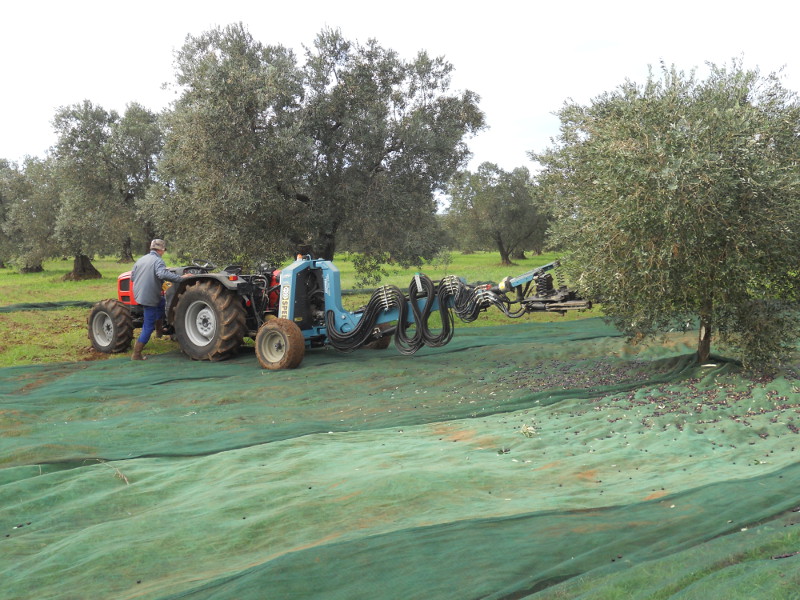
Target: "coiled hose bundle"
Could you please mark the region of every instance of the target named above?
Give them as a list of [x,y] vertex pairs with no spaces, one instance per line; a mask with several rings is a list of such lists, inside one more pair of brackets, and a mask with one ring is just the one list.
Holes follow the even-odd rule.
[[[494,306],[508,316],[513,318],[521,315],[525,310],[510,311],[511,301],[496,288],[488,285],[472,287],[454,276],[446,276],[436,286],[429,277],[418,273],[410,282],[407,297],[397,286],[389,285],[376,289],[361,312],[361,317],[352,331],[340,332],[336,325],[336,317],[333,311],[326,312],[327,335],[331,345],[341,351],[352,351],[374,341],[376,337],[394,334],[395,347],[403,354],[412,355],[424,346],[441,347],[449,343],[454,333],[454,314],[465,322],[473,322],[488,306]],[[397,308],[397,320],[393,328],[383,329],[378,325],[378,319],[387,311]],[[429,319],[434,310],[435,300],[438,300],[438,309],[441,320],[441,329],[435,334],[429,326]],[[409,310],[413,319],[409,319]]]

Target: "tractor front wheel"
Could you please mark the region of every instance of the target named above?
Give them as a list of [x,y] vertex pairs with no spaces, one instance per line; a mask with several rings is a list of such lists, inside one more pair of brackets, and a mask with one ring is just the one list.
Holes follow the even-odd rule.
[[102,353],[120,353],[128,350],[133,336],[133,327],[132,318],[128,306],[116,299],[108,299],[97,303],[92,307],[88,319],[88,336],[95,350]]
[[236,354],[242,344],[246,328],[246,316],[244,307],[238,294],[213,281],[201,281],[196,284],[188,287],[180,297],[176,306],[174,324],[176,338],[182,351],[194,360],[202,360],[217,361],[226,359]]
[[302,362],[305,350],[305,341],[301,330],[294,322],[287,319],[277,318],[266,321],[259,329],[255,339],[255,348],[258,361],[263,368],[273,370],[294,369]]

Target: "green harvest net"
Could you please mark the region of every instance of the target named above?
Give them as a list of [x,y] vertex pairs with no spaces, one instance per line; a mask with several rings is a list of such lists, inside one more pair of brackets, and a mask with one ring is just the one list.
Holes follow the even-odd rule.
[[394,351],[309,351],[299,370],[274,372],[259,369],[252,349],[222,363],[192,362],[176,351],[138,364],[125,359],[0,369],[0,598],[288,599],[747,598],[799,598],[800,589],[800,375],[792,367],[773,379],[749,380],[721,358],[704,367],[692,364],[693,334],[673,334],[662,344],[632,348],[599,318],[567,322],[458,329],[450,345],[405,358]]
[[58,302],[47,302],[23,303],[0,306],[0,314],[12,312],[38,310],[59,310],[70,307],[74,307],[90,309],[94,304],[86,301],[60,301]]

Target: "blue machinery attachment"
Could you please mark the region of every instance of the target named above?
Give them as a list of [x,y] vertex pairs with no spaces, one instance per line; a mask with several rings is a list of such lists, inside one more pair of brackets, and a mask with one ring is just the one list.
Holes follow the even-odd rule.
[[[281,271],[278,318],[296,324],[303,336],[306,347],[329,345],[347,352],[394,335],[396,348],[403,354],[412,354],[423,346],[444,346],[453,336],[454,314],[466,322],[474,321],[483,310],[493,305],[511,318],[517,318],[528,312],[539,311],[563,312],[588,308],[592,305],[565,287],[555,289],[551,272],[558,263],[550,263],[513,278],[507,277],[498,285],[469,285],[455,276],[447,276],[436,285],[424,274],[416,274],[410,283],[407,294],[394,285],[383,286],[374,291],[367,305],[358,311],[348,311],[342,305],[342,294],[339,269],[332,262],[303,257]],[[428,327],[428,319],[436,310],[441,315],[441,324],[435,333]]]

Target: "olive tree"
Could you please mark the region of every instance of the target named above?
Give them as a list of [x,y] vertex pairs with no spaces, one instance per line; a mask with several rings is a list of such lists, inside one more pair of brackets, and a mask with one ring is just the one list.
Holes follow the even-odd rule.
[[331,259],[337,247],[371,256],[388,256],[404,264],[420,264],[422,258],[431,258],[443,241],[436,214],[436,194],[443,191],[451,175],[471,156],[465,140],[484,126],[476,95],[470,91],[451,93],[450,84],[453,66],[441,57],[433,58],[422,50],[411,60],[405,60],[373,39],[362,45],[346,40],[339,31],[322,31],[307,54],[304,75],[306,91],[298,121],[308,143],[303,163],[305,173],[300,190],[309,211],[305,233],[316,254]]
[[142,199],[148,186],[152,185],[155,159],[160,150],[160,130],[155,115],[135,103],[130,105],[122,118],[114,111],[108,111],[87,101],[60,108],[56,113],[53,123],[58,137],[53,153],[61,194],[55,228],[56,235],[64,252],[74,256],[74,268],[67,278],[82,279],[101,276],[91,264],[90,257],[96,253],[119,253],[123,260],[131,260],[133,242],[143,245],[147,232],[135,213],[137,200]]
[[797,311],[787,300],[796,299],[800,256],[800,103],[774,73],[765,77],[735,61],[729,66],[710,65],[706,79],[664,66],[641,86],[629,81],[583,106],[569,101],[558,112],[562,126],[554,147],[532,157],[543,165],[540,181],[554,201],[556,241],[570,250],[563,265],[586,294],[603,302],[606,314],[620,330],[633,337],[647,336],[693,319],[699,324],[697,359],[708,360],[714,335],[739,347],[744,363],[756,366],[778,360],[794,347],[798,332]]
[[157,236],[154,224],[147,214],[138,212],[138,207],[145,199],[148,189],[158,181],[156,167],[163,148],[163,132],[156,114],[137,103],[131,103],[127,107],[120,120],[112,126],[111,136],[109,141],[117,183],[117,194],[123,208],[124,221],[116,223],[122,234],[122,246],[118,250],[122,261],[131,261],[139,251],[149,251],[149,241]]
[[541,248],[548,220],[544,204],[539,200],[528,169],[520,167],[508,173],[495,164],[486,162],[480,165],[475,173],[461,171],[452,180],[448,189],[451,199],[447,217],[455,237],[470,248],[492,247],[498,251],[503,265],[512,265],[512,257],[531,248]]
[[242,25],[233,25],[188,37],[176,60],[179,97],[165,119],[167,135],[159,172],[163,184],[151,190],[145,208],[165,234],[189,252],[215,259],[248,262],[301,249],[329,259],[338,248],[411,262],[435,250],[437,225],[435,194],[469,154],[463,138],[483,125],[476,97],[469,91],[459,95],[447,93],[452,67],[442,59],[431,59],[421,52],[413,61],[404,61],[372,40],[362,46],[345,40],[338,31],[322,31],[308,51],[302,66],[290,50],[257,42]]
[[16,164],[4,159],[0,159],[0,268],[5,268],[6,264],[14,254],[14,244],[11,238],[6,232],[4,227],[7,222],[10,207],[25,193],[26,183],[24,176]]
[[0,226],[0,238],[6,258],[22,273],[42,272],[44,260],[59,254],[60,246],[54,234],[56,219],[60,205],[61,189],[55,173],[53,158],[40,159],[27,157],[21,169],[15,169],[7,200],[5,217]]
[[302,94],[301,75],[292,52],[280,46],[267,46],[254,39],[241,24],[218,28],[196,37],[190,36],[176,56],[176,83],[181,95],[164,117],[165,144],[163,157],[159,164],[160,185],[151,189],[141,210],[173,244],[196,257],[218,260],[246,262],[288,252],[287,231],[294,230],[301,204],[283,191],[291,188],[298,172],[297,162],[302,144],[291,120]]

